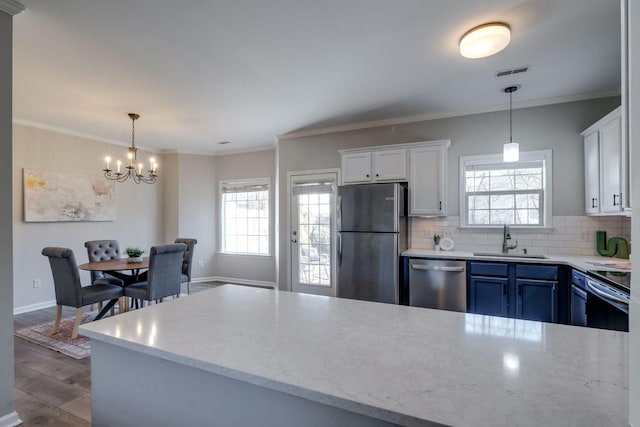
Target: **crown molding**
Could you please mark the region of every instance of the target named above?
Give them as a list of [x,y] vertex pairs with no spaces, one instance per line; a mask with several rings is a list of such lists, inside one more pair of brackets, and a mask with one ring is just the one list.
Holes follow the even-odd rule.
[[174,154],[201,155],[205,155],[215,157],[220,156],[249,153],[265,151],[275,150],[277,142],[275,142],[270,145],[266,146],[260,146],[230,151],[220,151],[216,152],[208,151],[188,151],[173,149],[165,150],[161,150],[159,154],[165,155]]
[[[278,141],[328,134],[333,133],[404,124],[457,117],[485,113],[508,110],[508,104],[500,104],[500,105],[443,113],[431,113],[378,120],[337,126],[291,132],[277,136]],[[572,95],[559,97],[547,98],[525,101],[513,104],[513,108],[517,109],[572,102],[615,96],[619,96],[621,91],[609,91],[578,95]]]
[[8,14],[13,16],[18,14],[27,8],[21,3],[15,0],[0,0],[0,10]]
[[[75,131],[65,128],[54,126],[47,124],[14,117],[12,121],[15,124],[39,129],[85,139],[126,147],[130,146],[132,142],[124,142],[110,139],[91,134]],[[136,143],[136,147],[143,151],[156,152],[158,150],[147,147],[140,146]]]

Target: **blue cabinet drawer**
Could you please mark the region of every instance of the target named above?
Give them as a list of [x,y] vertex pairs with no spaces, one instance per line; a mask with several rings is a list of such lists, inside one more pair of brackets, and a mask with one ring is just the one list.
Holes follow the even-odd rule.
[[586,279],[585,274],[577,270],[572,270],[571,282],[575,285],[582,289],[586,289]]
[[554,281],[558,280],[558,267],[556,266],[533,265],[523,264],[516,264],[516,278],[521,279],[525,279],[548,280]]
[[475,262],[469,262],[468,270],[470,275],[478,276],[501,277],[508,277],[508,263]]

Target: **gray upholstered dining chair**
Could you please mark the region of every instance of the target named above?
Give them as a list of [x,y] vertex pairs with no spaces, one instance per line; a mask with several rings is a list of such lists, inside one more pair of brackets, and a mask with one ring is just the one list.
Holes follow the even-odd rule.
[[190,294],[191,292],[191,272],[193,259],[193,255],[195,244],[197,244],[197,240],[192,238],[177,238],[174,243],[184,243],[187,247],[184,253],[182,268],[181,283],[187,283],[187,293]]
[[124,295],[135,299],[139,299],[149,301],[160,300],[165,297],[179,295],[180,291],[183,259],[183,254],[186,249],[186,245],[182,243],[151,246],[149,260],[149,268],[146,276],[146,280],[124,287]]
[[[119,259],[121,256],[118,240],[93,240],[91,241],[86,241],[84,245],[87,249],[87,253],[89,262],[95,262],[115,259]],[[113,284],[123,286],[124,284],[123,279],[127,279],[126,278],[124,273],[113,272],[107,273],[99,271],[91,271],[91,284]]]
[[58,333],[62,312],[62,306],[76,307],[76,315],[71,338],[75,339],[78,335],[78,328],[82,319],[82,307],[95,303],[110,300],[96,318],[101,318],[117,301],[119,297],[123,296],[123,287],[117,284],[99,283],[82,287],[78,267],[73,251],[67,248],[57,247],[45,247],[42,251],[43,255],[48,257],[52,272],[56,297],[57,309],[52,334]]

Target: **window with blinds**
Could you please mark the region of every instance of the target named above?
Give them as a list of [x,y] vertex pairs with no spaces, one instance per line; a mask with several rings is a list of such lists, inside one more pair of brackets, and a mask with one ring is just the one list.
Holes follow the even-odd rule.
[[464,226],[488,226],[505,224],[535,227],[543,227],[548,225],[548,203],[550,199],[550,169],[551,153],[549,149],[542,152],[521,153],[521,161],[513,163],[504,163],[493,156],[461,157],[461,194],[464,194],[460,204],[465,217],[460,219]]
[[221,236],[222,252],[236,254],[259,255],[270,255],[270,249],[270,210],[269,206],[270,192],[270,180],[267,178],[258,180],[226,181],[220,182],[222,229]]

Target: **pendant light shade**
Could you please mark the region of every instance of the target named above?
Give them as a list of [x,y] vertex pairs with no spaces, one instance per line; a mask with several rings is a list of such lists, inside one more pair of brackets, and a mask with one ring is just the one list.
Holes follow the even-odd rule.
[[464,57],[472,59],[484,58],[496,54],[505,48],[510,43],[510,28],[507,24],[501,23],[487,23],[474,28],[463,35],[459,43],[460,50],[460,54]]
[[504,89],[504,93],[509,93],[510,98],[509,115],[510,133],[509,142],[504,144],[503,149],[503,162],[515,162],[519,161],[519,143],[513,142],[512,133],[512,93],[518,90],[518,86],[511,86]]

